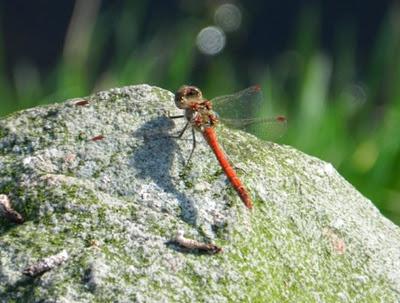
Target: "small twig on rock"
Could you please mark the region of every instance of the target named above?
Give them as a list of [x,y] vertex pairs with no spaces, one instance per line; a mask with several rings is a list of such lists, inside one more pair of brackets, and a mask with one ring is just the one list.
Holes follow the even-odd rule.
[[60,265],[67,260],[68,260],[69,256],[67,252],[67,251],[64,250],[59,253],[55,255],[47,257],[40,261],[30,266],[23,270],[23,274],[33,278],[43,274],[48,271]]
[[178,230],[176,236],[175,241],[180,245],[186,248],[191,249],[195,249],[207,252],[214,254],[222,252],[223,250],[222,248],[210,243],[204,243],[194,240],[183,237],[184,233],[182,230]]
[[0,213],[1,213],[10,221],[14,223],[21,224],[24,222],[24,219],[21,214],[20,214],[12,208],[10,201],[7,195],[3,194],[0,194]]

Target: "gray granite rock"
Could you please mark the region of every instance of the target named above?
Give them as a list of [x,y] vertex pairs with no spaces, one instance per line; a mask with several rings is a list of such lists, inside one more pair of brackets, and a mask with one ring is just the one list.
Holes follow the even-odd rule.
[[[232,162],[241,168],[239,175],[250,191],[255,203],[253,211],[247,210],[227,181],[211,151],[200,136],[191,166],[185,168],[184,163],[191,150],[190,132],[179,141],[169,137],[183,126],[184,121],[169,121],[165,112],[179,113],[174,107],[173,96],[170,92],[146,85],[112,89],[84,98],[18,112],[0,120],[0,193],[8,196],[14,210],[23,216],[24,222],[20,224],[8,221],[5,215],[0,216],[0,302],[319,302],[398,302],[400,298],[400,229],[380,214],[373,204],[354,189],[330,164],[304,154],[290,147],[262,141],[246,133],[230,130],[220,126],[217,130],[221,141]],[[214,243],[224,250],[218,254],[206,254],[180,247],[173,240],[177,231],[184,231],[187,238]],[[61,254],[69,257],[52,263],[51,269],[34,278],[22,273],[33,264],[46,264]]]

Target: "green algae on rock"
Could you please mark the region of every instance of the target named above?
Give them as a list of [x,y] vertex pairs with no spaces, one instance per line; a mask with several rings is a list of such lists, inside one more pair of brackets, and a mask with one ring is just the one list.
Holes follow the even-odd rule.
[[[232,161],[245,169],[240,175],[255,200],[254,211],[248,212],[230,186],[205,142],[199,142],[190,167],[184,167],[184,162],[191,149],[190,137],[177,141],[168,136],[183,125],[184,121],[171,121],[165,117],[167,112],[176,112],[171,92],[146,85],[138,85],[104,91],[87,97],[18,112],[0,120],[0,193],[10,197],[14,208],[26,221],[18,226],[0,216],[0,302],[190,302],[196,300],[202,302],[357,302],[394,302],[400,299],[400,229],[383,217],[374,206],[338,174],[331,165],[288,147],[261,141],[249,134],[219,127],[218,134]],[[223,249],[222,254],[210,255],[182,251],[168,244],[178,230],[184,230],[188,238],[214,243]],[[63,251],[70,256],[68,261],[34,279],[23,276],[23,270],[33,263]]]

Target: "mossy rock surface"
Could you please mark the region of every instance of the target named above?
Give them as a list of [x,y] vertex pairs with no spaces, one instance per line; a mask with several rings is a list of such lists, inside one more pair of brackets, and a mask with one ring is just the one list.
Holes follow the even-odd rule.
[[[230,160],[241,169],[237,171],[254,199],[254,210],[248,211],[227,181],[210,149],[201,137],[189,168],[184,165],[192,145],[190,132],[179,141],[169,137],[183,127],[184,121],[170,121],[166,116],[167,111],[177,114],[171,93],[156,87],[140,85],[113,89],[84,98],[18,112],[0,120],[0,194],[7,194],[15,208],[26,220],[18,226],[0,216],[0,302],[326,302],[400,302],[400,230],[386,218],[327,163],[289,147],[263,141],[249,134],[218,127],[217,132]],[[70,257],[66,262],[37,278],[26,277],[21,273],[27,266],[66,249]],[[178,230],[184,230],[186,237],[204,242],[212,242],[224,248],[223,253],[210,255],[184,249],[171,242]]]

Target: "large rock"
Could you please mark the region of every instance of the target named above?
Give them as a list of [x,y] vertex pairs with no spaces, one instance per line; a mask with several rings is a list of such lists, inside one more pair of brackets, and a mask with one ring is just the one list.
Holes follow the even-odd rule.
[[[14,209],[24,217],[24,224],[10,223],[4,215],[0,219],[0,302],[191,302],[195,300],[204,302],[398,302],[400,298],[400,229],[381,215],[371,202],[354,189],[330,164],[304,154],[290,147],[261,141],[248,134],[219,127],[218,132],[221,141],[232,162],[241,168],[239,175],[250,191],[255,203],[253,211],[247,210],[227,181],[210,149],[199,136],[199,143],[190,166],[183,166],[192,146],[190,132],[180,141],[167,136],[182,128],[184,121],[171,121],[164,116],[167,111],[175,112],[172,93],[155,87],[142,85],[113,89],[82,99],[22,111],[0,120],[0,193],[8,196]],[[220,254],[205,254],[183,248],[172,242],[178,229],[184,231],[186,237],[203,242],[211,242],[224,248]],[[39,261],[57,254],[64,257],[52,269],[34,278],[26,276],[22,272]]]

